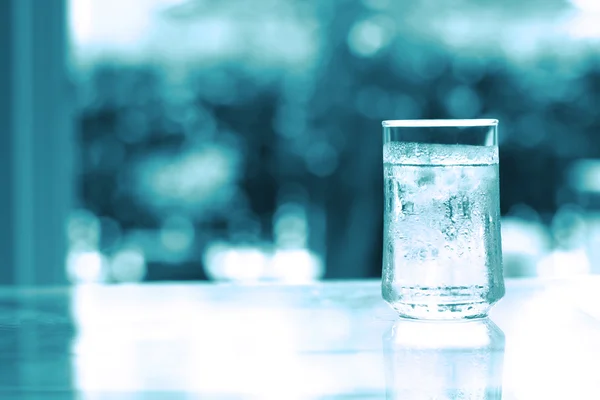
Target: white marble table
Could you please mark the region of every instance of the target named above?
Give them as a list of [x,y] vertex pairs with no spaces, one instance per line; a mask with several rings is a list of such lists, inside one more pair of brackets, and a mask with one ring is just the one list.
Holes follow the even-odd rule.
[[433,399],[600,399],[600,281],[597,277],[568,281],[508,280],[506,297],[491,311],[491,320],[467,323],[439,323],[397,322],[394,314],[381,300],[377,281],[320,283],[308,286],[242,286],[199,284],[161,284],[130,286],[84,286],[75,288],[24,290],[0,289],[0,398],[71,398],[96,399],[213,398],[302,399],[306,398]]

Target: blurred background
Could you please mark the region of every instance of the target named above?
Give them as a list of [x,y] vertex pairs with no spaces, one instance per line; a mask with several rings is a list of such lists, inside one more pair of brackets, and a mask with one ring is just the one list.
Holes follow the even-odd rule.
[[334,2],[269,0],[246,2],[226,0],[77,0],[41,2],[6,0],[1,47],[6,55],[2,119],[6,135],[3,179],[7,186],[0,209],[7,222],[2,231],[2,265],[15,265],[0,274],[3,283],[101,282],[108,283],[166,280],[275,281],[295,283],[315,280],[378,277],[381,270],[383,192],[380,120],[391,119],[492,117],[500,119],[500,159],[503,245],[506,277],[582,275],[600,271],[600,4],[593,0],[556,0],[521,2],[413,1],[371,0]]

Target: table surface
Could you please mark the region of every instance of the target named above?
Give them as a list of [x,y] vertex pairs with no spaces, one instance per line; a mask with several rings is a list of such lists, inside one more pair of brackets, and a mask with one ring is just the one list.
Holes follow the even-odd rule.
[[259,285],[244,286],[205,284],[160,284],[34,289],[0,289],[0,398],[14,398],[190,398],[245,398],[290,399],[306,398],[485,399],[600,399],[600,279],[590,278],[566,281],[508,280],[506,297],[491,311],[490,319],[464,323],[429,323],[397,320],[393,311],[381,300],[378,281],[329,282],[303,286]]

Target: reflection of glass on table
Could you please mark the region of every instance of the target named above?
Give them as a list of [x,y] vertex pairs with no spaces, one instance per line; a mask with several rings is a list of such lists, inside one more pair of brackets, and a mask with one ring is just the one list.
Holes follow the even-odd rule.
[[417,399],[473,399],[500,400],[502,396],[502,379],[505,336],[501,329],[488,319],[463,322],[422,322],[411,320],[398,320],[383,338],[383,342],[386,370],[387,398],[408,400]]

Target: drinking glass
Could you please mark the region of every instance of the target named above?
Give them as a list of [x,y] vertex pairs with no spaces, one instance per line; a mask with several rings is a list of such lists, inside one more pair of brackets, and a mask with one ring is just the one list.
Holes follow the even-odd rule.
[[503,277],[500,228],[499,183],[497,135],[498,121],[491,119],[469,120],[400,120],[383,122],[384,206],[384,244],[382,274],[382,296],[402,317],[420,319],[453,319],[485,317],[493,304],[503,297],[505,291]]

